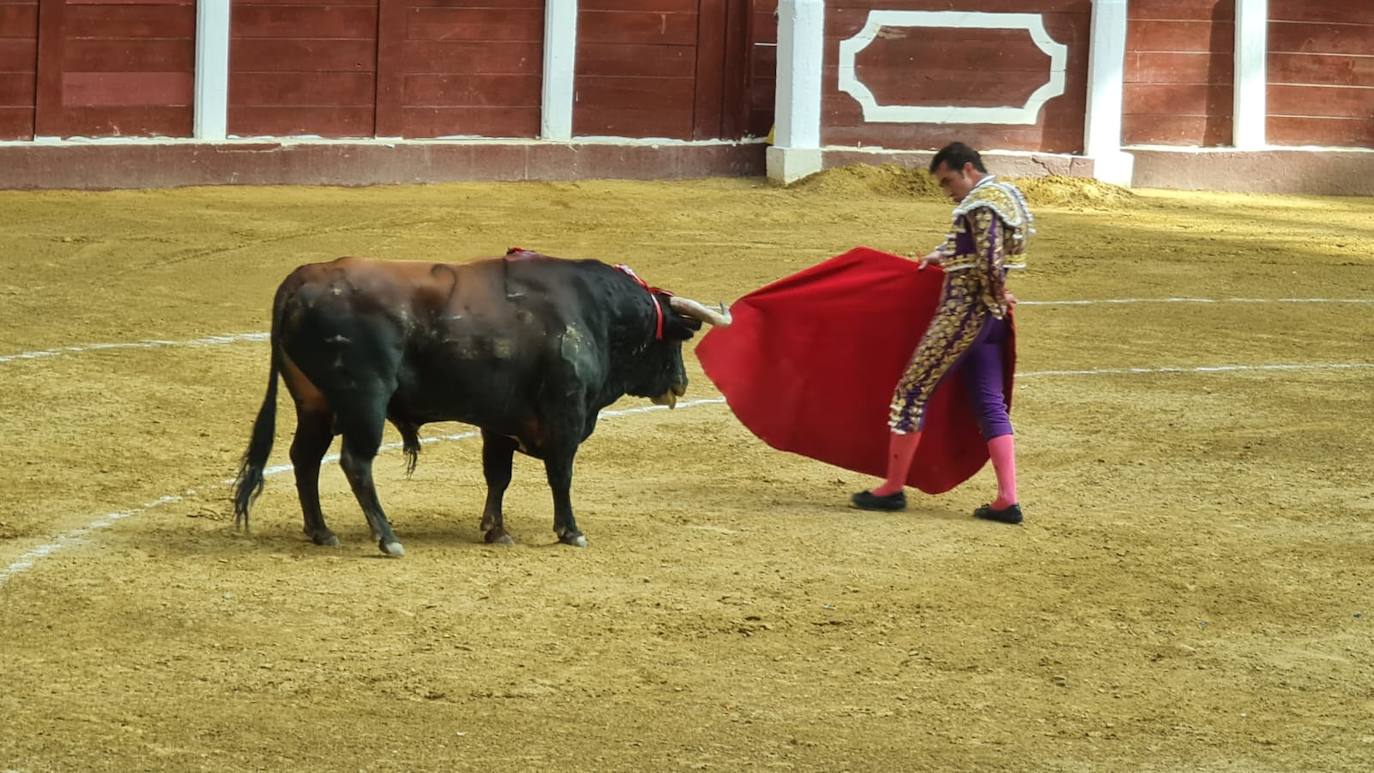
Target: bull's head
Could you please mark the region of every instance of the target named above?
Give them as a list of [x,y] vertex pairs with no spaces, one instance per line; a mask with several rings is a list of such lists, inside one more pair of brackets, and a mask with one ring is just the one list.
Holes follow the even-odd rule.
[[703,323],[723,327],[731,324],[731,315],[723,306],[713,309],[691,299],[656,292],[655,300],[660,306],[663,323],[661,340],[655,341],[645,353],[647,360],[643,374],[646,378],[633,393],[649,397],[656,404],[674,407],[678,398],[685,394],[688,382],[682,357],[682,343],[690,339]]

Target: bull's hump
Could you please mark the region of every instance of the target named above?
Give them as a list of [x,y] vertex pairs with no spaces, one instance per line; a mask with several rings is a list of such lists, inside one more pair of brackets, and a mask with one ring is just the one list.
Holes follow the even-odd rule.
[[386,261],[369,258],[345,257],[324,263],[311,264],[302,268],[301,272],[307,283],[371,295],[379,293],[404,297],[439,289],[446,292],[454,286],[462,269],[460,265],[415,261]]

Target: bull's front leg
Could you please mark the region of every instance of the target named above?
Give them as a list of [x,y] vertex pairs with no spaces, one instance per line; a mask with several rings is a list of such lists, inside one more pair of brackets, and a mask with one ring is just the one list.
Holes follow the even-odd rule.
[[562,449],[550,449],[545,455],[545,468],[554,503],[554,530],[561,543],[585,548],[588,542],[575,523],[571,502],[570,492],[574,458],[576,453],[576,444]]
[[517,446],[516,440],[483,430],[483,471],[487,486],[487,495],[480,526],[487,544],[512,544],[513,540],[504,527],[503,512],[503,498],[512,477],[513,456]]

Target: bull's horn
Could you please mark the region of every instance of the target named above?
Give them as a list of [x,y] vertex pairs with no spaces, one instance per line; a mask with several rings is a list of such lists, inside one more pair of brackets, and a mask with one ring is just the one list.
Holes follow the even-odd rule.
[[732,323],[732,316],[722,303],[718,311],[693,300],[679,296],[671,296],[670,305],[673,311],[688,317],[694,318],[718,327],[727,327]]

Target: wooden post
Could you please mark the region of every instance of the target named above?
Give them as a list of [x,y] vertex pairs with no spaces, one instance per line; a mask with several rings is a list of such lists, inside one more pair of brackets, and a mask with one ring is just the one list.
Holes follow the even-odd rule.
[[1233,141],[1236,148],[1244,150],[1263,149],[1267,143],[1266,123],[1267,119],[1267,62],[1268,0],[1236,0],[1235,13]]
[[767,175],[773,180],[788,183],[819,171],[822,167],[822,153],[820,149],[822,66],[824,55],[825,0],[779,0],[779,14],[774,145],[767,150]]
[[224,140],[227,136],[227,121],[230,43],[231,29],[230,0],[197,0],[194,89],[193,136],[200,140]]
[[541,139],[568,141],[572,138],[576,56],[578,7],[577,0],[547,0],[545,8],[543,76],[541,116]]
[[1103,181],[1121,185],[1130,185],[1133,177],[1133,157],[1121,149],[1124,95],[1124,70],[1128,12],[1128,0],[1093,0],[1091,27],[1087,108],[1085,118],[1084,153],[1094,161],[1094,176]]

